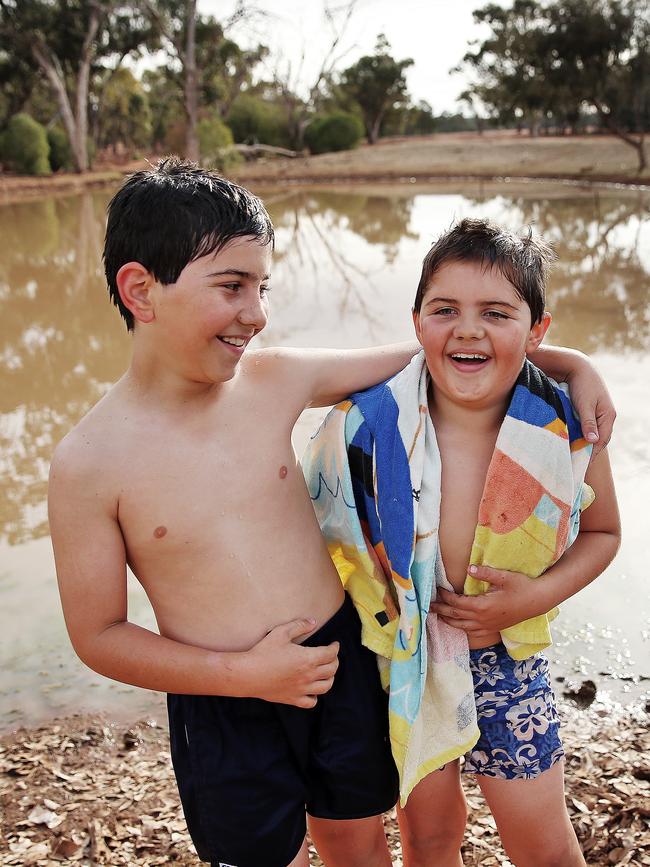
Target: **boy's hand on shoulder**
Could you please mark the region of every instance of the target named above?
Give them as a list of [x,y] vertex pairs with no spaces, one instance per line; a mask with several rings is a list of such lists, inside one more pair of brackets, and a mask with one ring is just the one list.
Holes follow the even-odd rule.
[[443,589],[438,590],[438,599],[430,605],[430,610],[438,615],[446,623],[461,629],[476,638],[481,638],[483,634],[491,634],[521,622],[546,610],[540,591],[544,589],[542,584],[520,573],[494,569],[486,566],[479,566],[472,577],[487,582],[491,585],[489,592],[475,596],[460,595]]
[[604,381],[593,364],[586,358],[586,364],[567,376],[569,384],[571,399],[581,423],[582,432],[585,439],[593,445],[592,459],[607,445],[612,435],[613,427],[616,416],[616,411],[611,397]]
[[317,697],[331,690],[338,663],[339,642],[317,647],[307,647],[295,642],[314,631],[315,623],[309,620],[295,620],[276,627],[246,653],[250,670],[250,690],[245,691],[247,695],[278,703],[288,704],[303,708],[312,708],[317,704]]

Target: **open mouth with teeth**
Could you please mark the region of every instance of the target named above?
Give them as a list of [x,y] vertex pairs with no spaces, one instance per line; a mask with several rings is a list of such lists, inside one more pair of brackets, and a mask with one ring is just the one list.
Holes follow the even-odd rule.
[[240,348],[244,347],[247,342],[245,338],[222,336],[224,337],[219,336],[217,339],[226,344],[233,347]]
[[453,352],[449,355],[450,359],[458,366],[465,368],[478,368],[482,366],[490,360],[489,356],[482,353]]

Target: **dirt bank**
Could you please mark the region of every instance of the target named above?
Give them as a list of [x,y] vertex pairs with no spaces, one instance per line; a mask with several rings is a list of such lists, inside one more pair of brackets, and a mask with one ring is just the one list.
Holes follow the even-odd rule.
[[[0,864],[53,867],[59,863],[134,867],[172,864],[187,867],[200,864],[192,850],[178,803],[164,729],[140,721],[129,728],[109,723],[102,719],[75,716],[32,730],[21,730],[0,740]],[[567,756],[567,802],[589,865],[650,865],[650,835],[648,831],[650,780],[648,714],[640,708],[617,711],[600,705],[581,711],[566,702],[560,707],[565,721],[564,740]],[[464,864],[485,867],[510,864],[501,851],[493,822],[476,787],[468,787],[469,821],[463,854]],[[394,814],[384,817],[396,867],[402,863]],[[322,865],[314,853],[311,865]]]
[[[123,171],[114,169],[92,171],[80,174],[70,173],[60,173],[47,177],[34,177],[7,175],[0,174],[0,205],[14,202],[53,196],[68,195],[78,193],[88,189],[99,188],[118,184],[126,173],[136,169],[130,168]],[[136,168],[143,168],[139,161]]]
[[487,133],[481,136],[474,134],[449,134],[382,141],[371,147],[366,145],[352,151],[301,158],[262,161],[238,167],[234,174],[243,181],[266,181],[289,180],[301,182],[329,180],[428,180],[438,178],[541,178],[629,184],[650,183],[650,168],[639,177],[635,151],[617,138],[605,136],[531,138],[510,133]]
[[[489,132],[481,136],[473,133],[444,134],[402,139],[387,139],[372,147],[364,145],[353,151],[290,159],[277,158],[242,164],[231,172],[232,177],[244,183],[256,184],[294,182],[301,183],[362,182],[383,183],[399,181],[433,181],[452,178],[532,178],[570,180],[586,183],[619,183],[627,185],[650,184],[650,168],[640,177],[636,170],[636,156],[633,150],[618,139],[609,136],[532,138],[511,133]],[[0,175],[0,204],[44,196],[68,194],[99,186],[116,185],[126,173],[147,167],[150,161],[143,158],[121,165],[107,165],[83,174],[61,173],[45,178]]]

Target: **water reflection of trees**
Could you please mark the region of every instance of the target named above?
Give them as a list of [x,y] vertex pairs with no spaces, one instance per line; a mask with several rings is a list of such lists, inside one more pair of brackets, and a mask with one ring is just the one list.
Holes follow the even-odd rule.
[[[341,320],[355,311],[366,321],[371,338],[384,319],[373,303],[372,277],[397,259],[401,245],[406,238],[418,238],[409,229],[414,198],[370,194],[356,192],[346,193],[325,190],[301,191],[270,193],[264,197],[282,242],[275,258],[283,264],[282,299],[285,305],[295,301],[298,293],[308,287],[315,301],[330,305],[334,302]],[[379,263],[373,266],[363,265],[349,253],[351,236],[359,237],[379,252]],[[282,341],[290,339],[289,332],[276,325],[273,339]]]
[[0,211],[0,234],[4,240],[0,265],[0,358],[3,386],[0,398],[0,446],[2,450],[2,496],[0,500],[0,535],[15,543],[47,533],[44,506],[48,465],[54,445],[103,392],[106,383],[115,379],[124,367],[128,343],[108,302],[100,263],[106,194],[86,195],[4,206]]
[[508,211],[518,211],[522,224],[533,224],[538,232],[555,244],[559,257],[550,281],[547,304],[555,319],[552,335],[554,341],[566,343],[588,352],[600,350],[646,349],[650,344],[650,276],[648,272],[649,250],[641,250],[641,230],[650,221],[650,196],[642,191],[620,195],[595,191],[590,197],[578,196],[550,199],[508,198],[504,200]]

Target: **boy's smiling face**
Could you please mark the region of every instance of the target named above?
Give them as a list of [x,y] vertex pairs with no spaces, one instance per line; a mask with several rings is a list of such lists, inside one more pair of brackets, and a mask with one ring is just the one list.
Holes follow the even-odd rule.
[[526,353],[539,347],[550,323],[550,314],[546,313],[540,323],[532,325],[530,308],[497,268],[486,269],[478,262],[450,261],[441,266],[432,277],[422,300],[420,311],[413,314],[417,337],[424,349],[435,392],[457,405],[479,409],[501,405],[506,401],[522,366]]
[[272,249],[270,245],[261,245],[258,239],[247,236],[233,239],[221,250],[188,263],[175,283],[163,286],[159,284],[153,290],[155,328],[158,345],[181,374],[198,381],[213,382],[227,381],[234,375],[237,365],[251,339],[265,327],[268,317],[268,297]]

